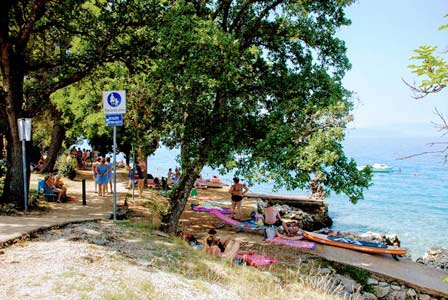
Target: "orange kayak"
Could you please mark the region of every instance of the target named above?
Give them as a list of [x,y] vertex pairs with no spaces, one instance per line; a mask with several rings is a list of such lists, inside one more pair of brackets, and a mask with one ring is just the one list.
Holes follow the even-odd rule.
[[407,251],[406,249],[394,246],[390,246],[383,244],[379,244],[370,242],[366,242],[342,237],[332,236],[316,233],[304,231],[302,233],[303,237],[307,239],[319,243],[339,247],[362,252],[373,254],[382,254],[401,255],[405,255]]

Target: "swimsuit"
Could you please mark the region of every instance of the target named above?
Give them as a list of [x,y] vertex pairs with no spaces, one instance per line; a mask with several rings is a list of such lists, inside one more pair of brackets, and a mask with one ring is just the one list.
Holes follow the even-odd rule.
[[231,199],[233,202],[238,202],[242,201],[243,197],[244,196],[233,195],[232,194]]

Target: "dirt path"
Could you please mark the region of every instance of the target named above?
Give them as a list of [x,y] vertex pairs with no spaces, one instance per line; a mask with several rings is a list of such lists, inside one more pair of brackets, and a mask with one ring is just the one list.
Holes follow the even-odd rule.
[[[109,218],[113,211],[113,195],[108,195],[102,198],[95,192],[91,172],[86,170],[80,170],[74,181],[64,180],[68,187],[68,195],[76,198],[78,201],[64,203],[48,202],[49,211],[44,212],[36,211],[28,213],[30,214],[11,217],[7,216],[0,216],[0,245],[6,242],[20,237],[28,233],[41,229],[78,221],[105,219]],[[127,182],[126,174],[117,173],[117,206],[122,204],[128,192],[126,188]],[[86,205],[82,206],[82,179],[86,179]],[[31,177],[31,186],[37,186],[37,182],[43,175],[33,173]],[[31,196],[37,192],[32,188],[30,192]]]

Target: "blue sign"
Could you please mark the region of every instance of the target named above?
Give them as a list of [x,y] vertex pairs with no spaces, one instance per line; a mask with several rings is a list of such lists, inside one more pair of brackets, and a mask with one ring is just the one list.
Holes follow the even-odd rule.
[[103,101],[104,111],[105,115],[113,115],[122,114],[126,113],[126,91],[122,90],[124,91],[103,91]]
[[121,103],[122,102],[120,94],[116,92],[111,92],[107,97],[107,101],[110,106],[114,108],[119,106]]
[[106,125],[109,126],[123,126],[123,116],[120,114],[114,114],[112,115],[106,115]]

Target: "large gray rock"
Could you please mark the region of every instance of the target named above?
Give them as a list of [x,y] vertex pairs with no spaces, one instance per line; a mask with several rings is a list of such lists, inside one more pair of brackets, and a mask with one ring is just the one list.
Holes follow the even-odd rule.
[[365,300],[376,300],[378,299],[376,295],[369,293],[366,292],[362,294],[362,299]]
[[336,278],[343,286],[345,288],[343,289],[351,293],[355,292],[361,289],[361,285],[352,279],[342,275],[338,274],[337,273]]
[[417,259],[416,261],[419,263],[433,266],[442,270],[448,271],[448,249],[442,248],[430,248],[424,255],[424,256]]
[[378,298],[382,298],[389,294],[391,290],[390,286],[374,286],[375,294],[376,294]]
[[386,299],[391,300],[406,300],[407,295],[405,290],[400,290],[402,291],[393,291],[387,295]]
[[415,290],[411,288],[409,290],[408,288],[407,295],[413,299],[415,299],[417,296],[417,294]]

